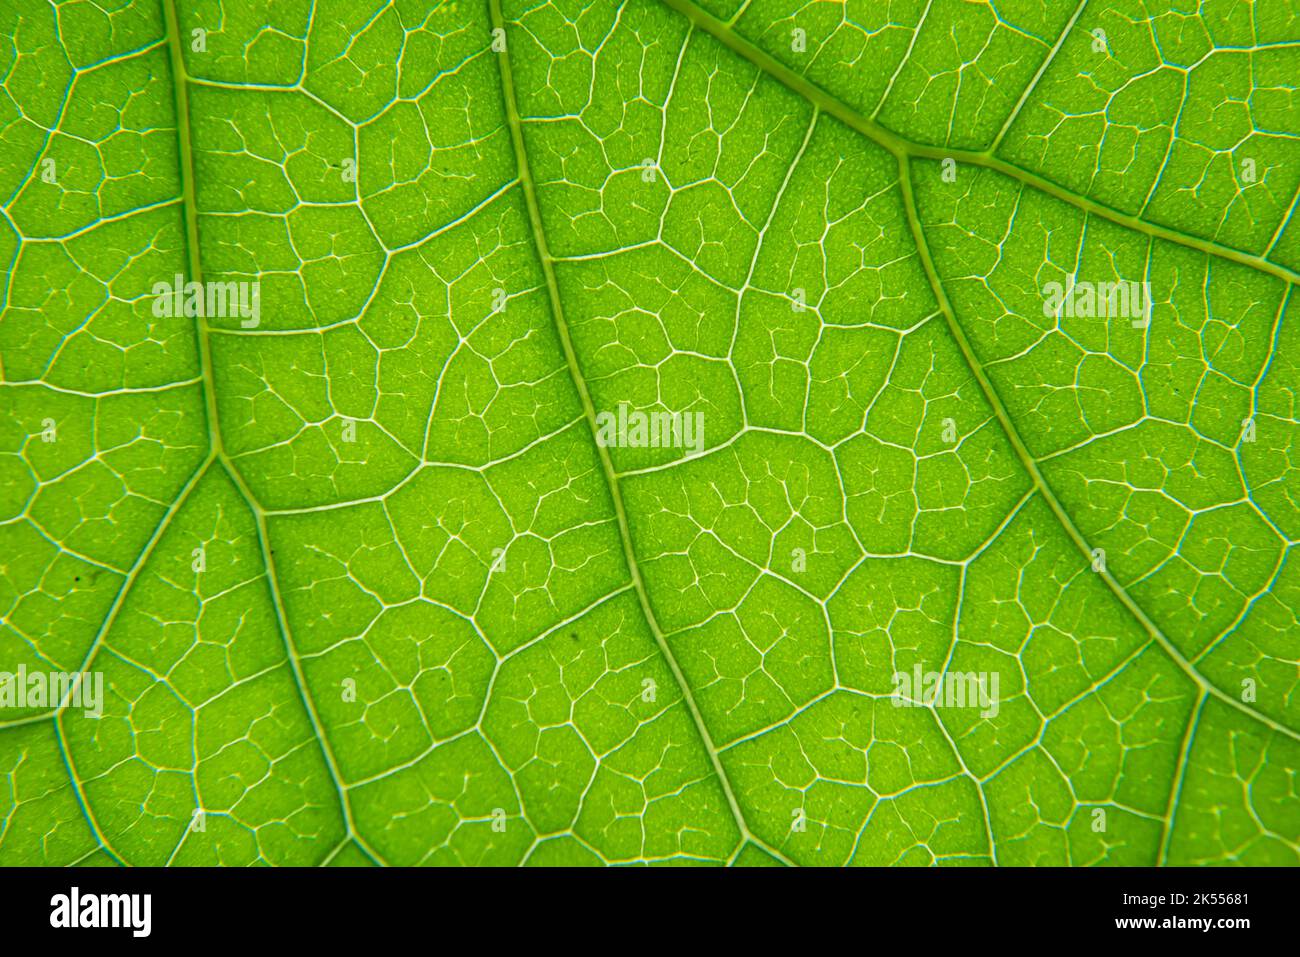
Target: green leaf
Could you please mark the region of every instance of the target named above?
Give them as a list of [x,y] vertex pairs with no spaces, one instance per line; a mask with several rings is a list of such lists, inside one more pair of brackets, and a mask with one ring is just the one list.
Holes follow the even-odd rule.
[[[763,0],[288,0],[257,6],[206,0],[125,0],[3,6],[0,255],[6,265],[0,344],[0,864],[1300,864],[1300,296],[1299,9],[1293,0],[1220,0],[1191,13],[1165,2],[998,3]],[[157,288],[179,282],[259,295],[186,312]],[[18,671],[86,675],[45,697],[14,692]],[[635,437],[641,418],[679,428]]]

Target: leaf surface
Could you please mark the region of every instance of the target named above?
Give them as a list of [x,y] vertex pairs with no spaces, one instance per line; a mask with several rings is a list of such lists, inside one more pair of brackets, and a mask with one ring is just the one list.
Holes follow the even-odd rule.
[[[1167,3],[578,0],[288,0],[260,9],[213,0],[125,0],[119,4],[2,5],[0,255],[8,265],[0,332],[0,671],[102,673],[103,717],[57,701],[0,711],[0,864],[1294,864],[1300,861],[1300,453],[1300,217],[1299,13],[1293,0],[1222,0],[1191,14]],[[260,323],[236,315],[158,317],[155,285],[189,281],[260,284]],[[998,707],[898,706],[898,674],[996,675]],[[1050,284],[1149,289],[1147,322],[1043,308]],[[703,423],[692,443],[603,442],[601,418],[621,411]]]

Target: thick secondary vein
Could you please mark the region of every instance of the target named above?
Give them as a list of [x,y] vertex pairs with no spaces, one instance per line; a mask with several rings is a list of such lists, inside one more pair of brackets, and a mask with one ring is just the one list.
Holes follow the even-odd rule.
[[[1066,533],[1087,562],[1091,561],[1092,549],[1056,495],[1020,435],[956,316],[933,262],[916,207],[911,180],[910,162],[907,156],[899,155],[900,182],[906,213],[926,276],[950,331],[986,399],[990,404],[1023,467]],[[1101,569],[1097,573],[1120,602],[1184,673],[1202,690],[1274,730],[1300,742],[1300,734],[1229,695],[1209,682],[1169,639],[1129,594],[1109,570]]]
[[[1050,66],[1087,5],[1088,0],[1080,0],[1077,7],[1049,52],[1044,58],[1038,69],[1027,85],[999,131],[988,148],[990,154],[996,151],[1025,104],[1036,89],[1039,82]],[[900,65],[907,60],[906,55]]]
[[1291,283],[1300,282],[1300,273],[1256,255],[1182,232],[1117,210],[1088,197],[1079,195],[1045,178],[992,155],[992,150],[979,151],[917,143],[903,137],[873,121],[764,51],[731,31],[727,25],[689,0],[660,0],[667,6],[687,18],[718,41],[818,107],[897,156],[921,159],[952,159],[960,163],[995,171],[1082,210],[1134,231],[1241,264]]
[[1163,821],[1161,839],[1157,862],[1158,867],[1166,864],[1173,833],[1175,818],[1191,750],[1199,723],[1207,698],[1206,693],[1202,692],[1190,712],[1180,747],[1176,770],[1170,789]]
[[[643,615],[683,697],[741,835],[740,846],[749,840],[786,864],[793,864],[788,858],[753,835],[748,826],[691,689],[654,616],[635,555],[618,477],[607,448],[596,440],[598,430],[594,405],[572,343],[541,217],[536,191],[527,157],[508,52],[497,55],[502,84],[504,102],[534,242],[546,282],[552,313],[571,378],[579,395],[594,444],[598,453],[615,512],[624,556]],[[493,30],[505,31],[505,22],[499,0],[488,0]]]
[[[281,636],[300,701],[318,739],[339,803],[347,831],[367,855],[378,862],[355,828],[347,795],[335,758],[307,688],[300,661],[285,618],[274,562],[270,551],[266,516],[224,448],[220,429],[209,332],[205,319],[198,317],[196,335],[200,356],[211,459],[218,459],[255,519],[259,549],[272,593],[276,627]],[[197,216],[196,184],[188,96],[189,79],[182,51],[176,0],[164,0],[163,5],[170,58],[177,125],[178,152],[188,269],[191,281],[202,282]]]
[[[1289,282],[1300,282],[1300,274],[1260,258],[1123,214],[984,153],[915,144],[881,127],[731,31],[725,24],[688,0],[662,0],[666,5],[685,16],[716,39],[810,101],[891,152],[899,162],[900,180],[908,220],[927,278],[951,332],[1021,462],[1066,533],[1087,560],[1091,560],[1091,548],[1061,504],[1019,434],[957,319],[935,269],[918,215],[912,190],[910,164],[914,158],[938,159],[949,158],[994,170],[1097,216],[1146,235],[1161,238],[1263,271]],[[1300,742],[1300,734],[1222,691],[1202,676],[1107,570],[1098,573],[1125,608],[1199,688],[1282,735]]]

